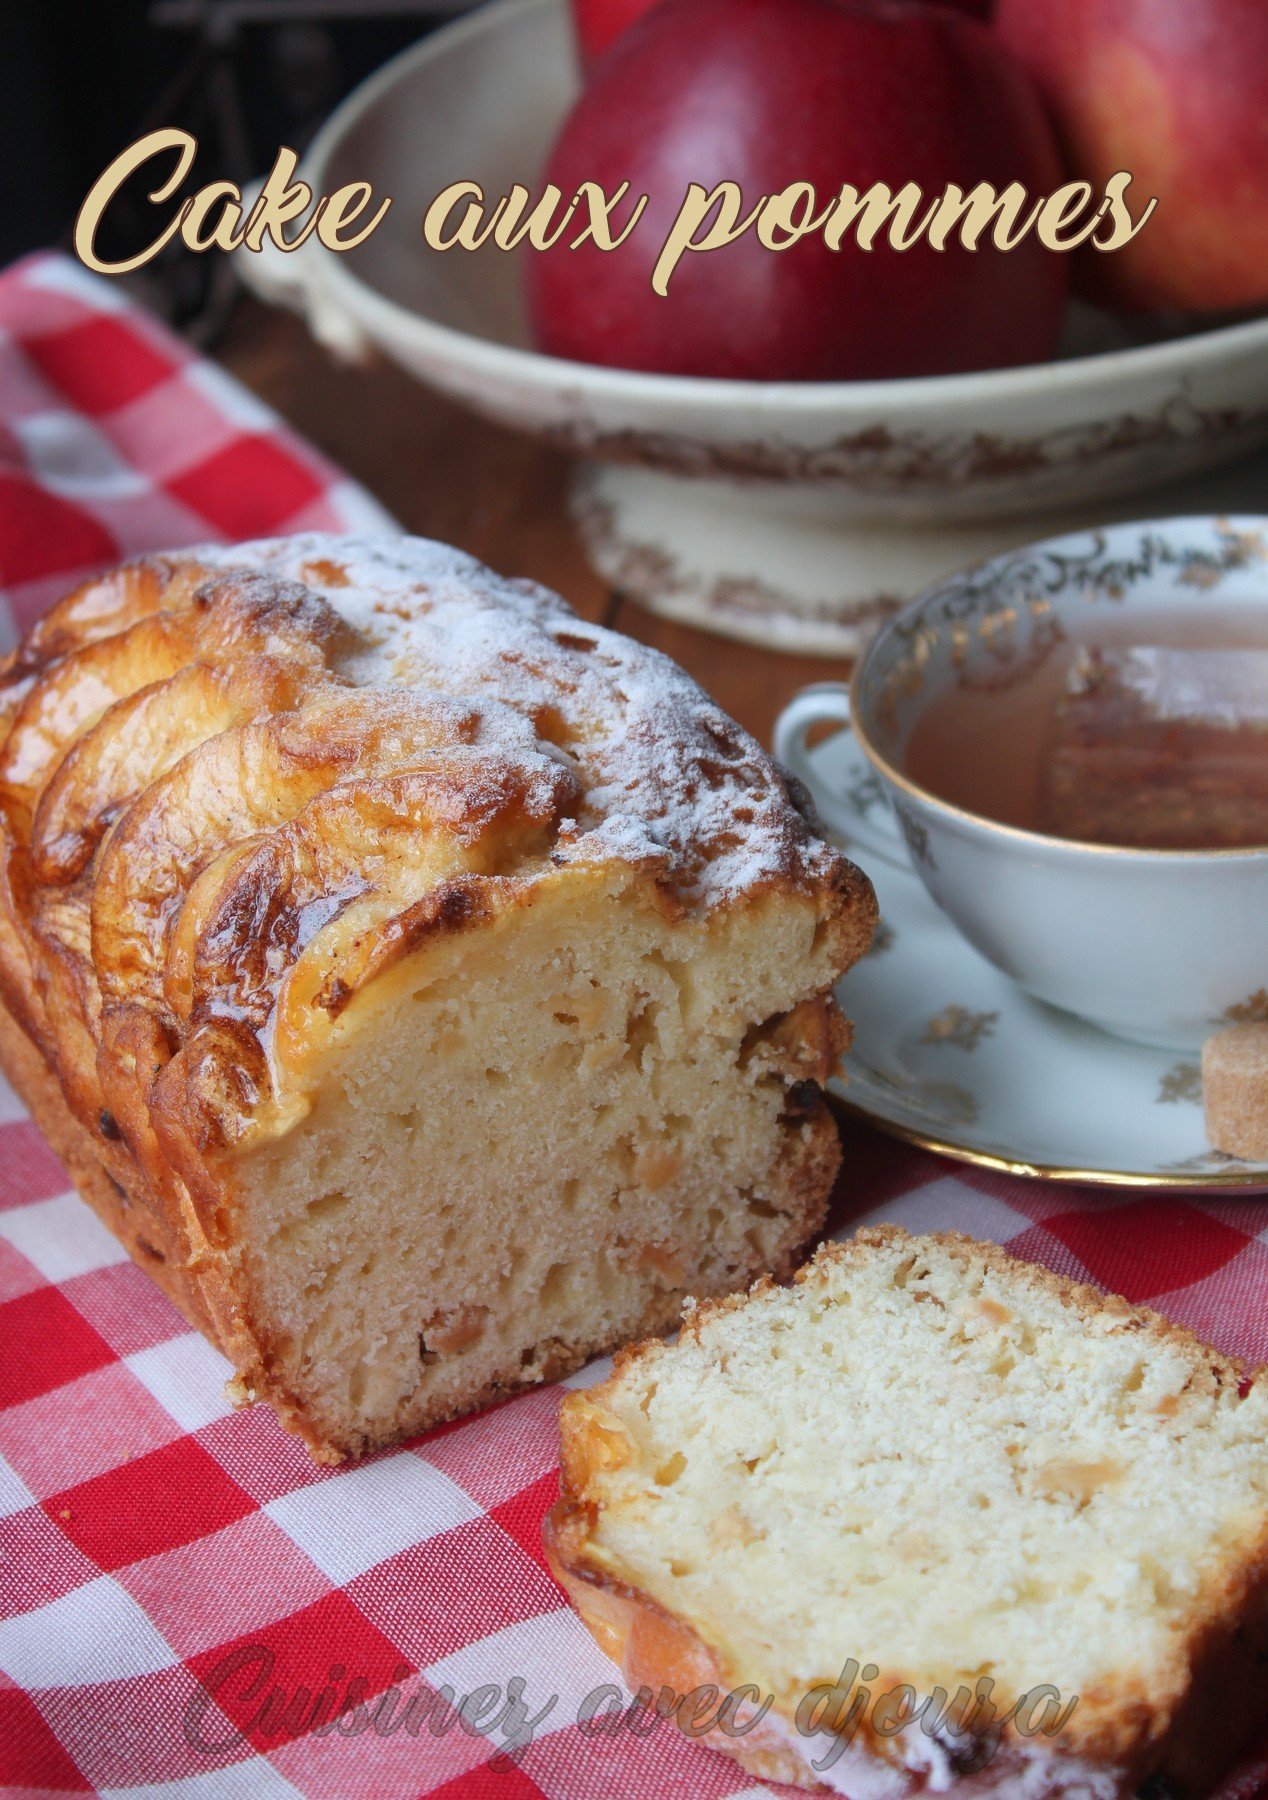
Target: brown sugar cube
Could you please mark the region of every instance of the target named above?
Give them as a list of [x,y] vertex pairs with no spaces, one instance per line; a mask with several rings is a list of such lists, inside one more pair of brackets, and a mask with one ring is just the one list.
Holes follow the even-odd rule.
[[1251,1161],[1268,1160],[1268,1023],[1245,1023],[1232,1026],[1206,1039],[1202,1055],[1203,1089],[1207,1137],[1213,1149]]

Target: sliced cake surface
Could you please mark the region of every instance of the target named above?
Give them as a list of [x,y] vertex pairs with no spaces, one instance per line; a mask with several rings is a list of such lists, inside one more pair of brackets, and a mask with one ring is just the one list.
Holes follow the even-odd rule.
[[666,657],[575,616],[559,598],[434,543],[308,536],[145,558],[88,582],[32,627],[0,674],[0,1044],[6,1068],[112,1228],[237,1364],[242,1397],[267,1399],[322,1457],[360,1452],[574,1366],[595,1352],[672,1323],[686,1292],[731,1292],[763,1269],[786,1269],[821,1221],[840,1153],[820,1091],[846,1040],[832,985],[867,944],[876,910],[869,884],[808,821],[805,801],[755,743]]
[[[920,1238],[883,1226],[821,1251],[788,1288],[762,1284],[751,1296],[689,1309],[679,1341],[628,1350],[603,1385],[568,1396],[562,1409],[563,1491],[547,1530],[552,1558],[577,1607],[636,1689],[752,1688],[770,1707],[745,1735],[716,1728],[707,1738],[760,1774],[869,1800],[925,1791],[1116,1800],[1152,1776],[1169,1782],[1157,1792],[1196,1796],[1268,1710],[1262,1660],[1268,1652],[1268,1384],[1154,1315],[955,1235]],[[814,1702],[853,1668],[854,1686],[837,1701]]]

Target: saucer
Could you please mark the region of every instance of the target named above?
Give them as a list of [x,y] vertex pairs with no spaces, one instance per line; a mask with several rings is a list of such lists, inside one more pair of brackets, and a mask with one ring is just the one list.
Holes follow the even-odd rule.
[[1205,1138],[1198,1056],[1130,1044],[1030,997],[977,953],[930,898],[919,879],[851,845],[858,835],[892,827],[894,855],[906,855],[879,783],[847,730],[807,753],[815,800],[828,831],[868,871],[878,894],[882,916],[872,948],[843,982],[840,1000],[854,1027],[854,1045],[844,1065],[848,1079],[830,1084],[838,1102],[895,1136],[955,1159],[1019,1175],[1108,1186],[1268,1191],[1268,1163],[1247,1163],[1211,1150]]

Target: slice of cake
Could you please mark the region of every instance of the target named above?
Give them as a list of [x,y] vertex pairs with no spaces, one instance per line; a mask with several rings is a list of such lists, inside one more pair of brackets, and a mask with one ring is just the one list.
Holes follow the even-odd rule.
[[689,1308],[679,1341],[629,1349],[604,1384],[569,1396],[562,1409],[563,1493],[546,1527],[552,1564],[593,1634],[650,1703],[763,1777],[875,1800],[926,1792],[1006,1795],[1018,1800],[1118,1800],[1137,1791],[1196,1800],[1268,1713],[1268,1384],[1156,1315],[957,1235],[918,1238],[880,1227],[821,1250],[789,1289],[762,1283],[747,1297]]

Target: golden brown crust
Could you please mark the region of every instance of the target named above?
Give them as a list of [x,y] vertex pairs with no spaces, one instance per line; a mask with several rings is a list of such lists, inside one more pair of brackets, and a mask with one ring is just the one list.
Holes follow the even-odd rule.
[[[271,1379],[269,1349],[243,1308],[234,1204],[234,1157],[263,1135],[284,1130],[345,1009],[395,961],[489,923],[571,868],[623,866],[670,919],[756,903],[774,891],[806,902],[824,950],[825,986],[866,947],[876,910],[868,882],[807,825],[782,774],[679,670],[640,646],[577,621],[554,595],[499,579],[457,554],[407,538],[368,545],[316,537],[144,559],[86,583],[29,631],[0,674],[0,1050],[91,1187],[93,1203],[238,1366],[244,1389],[261,1391],[322,1455],[336,1453]],[[832,1007],[810,995],[777,1046],[759,1047],[808,1090],[789,1101],[790,1178],[804,1193],[808,1233],[821,1218],[834,1157],[814,1093],[843,1041]],[[569,1349],[574,1364],[605,1345]]]
[[29,1038],[7,1012],[0,1009],[0,1058],[6,1077],[73,1180],[78,1191],[101,1220],[196,1328],[214,1336],[197,1281],[186,1270],[187,1250],[174,1229],[174,1220],[166,1208],[145,1203],[142,1188],[108,1120],[95,1136],[70,1112],[58,1081]]
[[[1268,1657],[1268,1529],[1267,1525],[1232,1572],[1209,1579],[1193,1598],[1184,1639],[1176,1645],[1173,1668],[1146,1671],[1103,1692],[1087,1691],[1051,1753],[1053,1794],[1063,1794],[1071,1760],[1118,1780],[1124,1797],[1149,1776],[1158,1776],[1165,1792],[1202,1796],[1268,1720],[1263,1670]],[[690,1624],[641,1589],[617,1577],[589,1552],[600,1514],[590,1496],[591,1478],[612,1453],[601,1420],[606,1395],[640,1359],[666,1351],[662,1340],[651,1338],[621,1350],[606,1383],[568,1397],[561,1408],[561,1493],[543,1529],[551,1569],[601,1648],[621,1666],[630,1687],[684,1694],[711,1683],[728,1693],[742,1679]],[[900,1226],[880,1225],[862,1229],[844,1243],[826,1243],[792,1278],[802,1284],[825,1262],[854,1267],[877,1248],[933,1245],[965,1264],[993,1271],[1056,1298],[1086,1324],[1142,1332],[1180,1352],[1192,1365],[1194,1381],[1241,1394],[1268,1373],[1212,1349],[1187,1329],[1150,1309],[1010,1256],[1002,1247],[950,1231],[914,1239]],[[711,1730],[706,1740],[756,1776],[826,1792],[810,1768],[814,1747],[800,1741],[789,1719],[782,1733],[756,1732],[746,1739]],[[703,1302],[684,1315],[682,1334],[696,1338],[707,1320],[744,1309],[749,1296],[737,1294]],[[1011,1770],[1020,1768],[1021,1742],[1007,1729],[990,1778],[1007,1784]],[[894,1742],[878,1739],[863,1720],[855,1743],[892,1768]],[[886,1671],[890,1687],[911,1681],[904,1671]],[[1045,1800],[1045,1790],[1026,1786],[1027,1800]],[[924,1777],[913,1772],[911,1792],[924,1791]],[[765,1277],[750,1292],[771,1287]]]
[[[401,918],[415,907],[416,930],[459,929],[466,914],[510,901],[515,877],[533,879],[547,863],[616,858],[639,870],[665,911],[750,901],[772,888],[812,899],[831,960],[841,970],[863,950],[876,912],[867,882],[812,832],[774,765],[669,664],[596,628],[581,630],[554,598],[507,583],[425,546],[368,554],[327,539],[235,551],[247,567],[217,566],[218,553],[148,560],[91,583],[52,612],[9,660],[9,730],[0,752],[4,868],[0,976],[11,1011],[35,1031],[82,1115],[96,1110],[107,1075],[89,1055],[111,1006],[141,1006],[181,1042],[227,1011],[258,1024],[273,1013],[287,979],[324,957],[343,1001],[383,965],[376,939],[402,941]],[[487,642],[454,649],[434,597],[442,577],[460,586]],[[269,1064],[243,1090],[229,1140],[259,1125],[281,1070]],[[390,832],[395,853],[386,882],[363,873],[379,824]],[[453,876],[465,879],[442,914],[433,892]],[[243,957],[244,933],[264,945],[260,956]],[[293,578],[319,570],[324,589]],[[341,967],[355,941],[361,967]],[[359,614],[346,598],[360,578]]]

